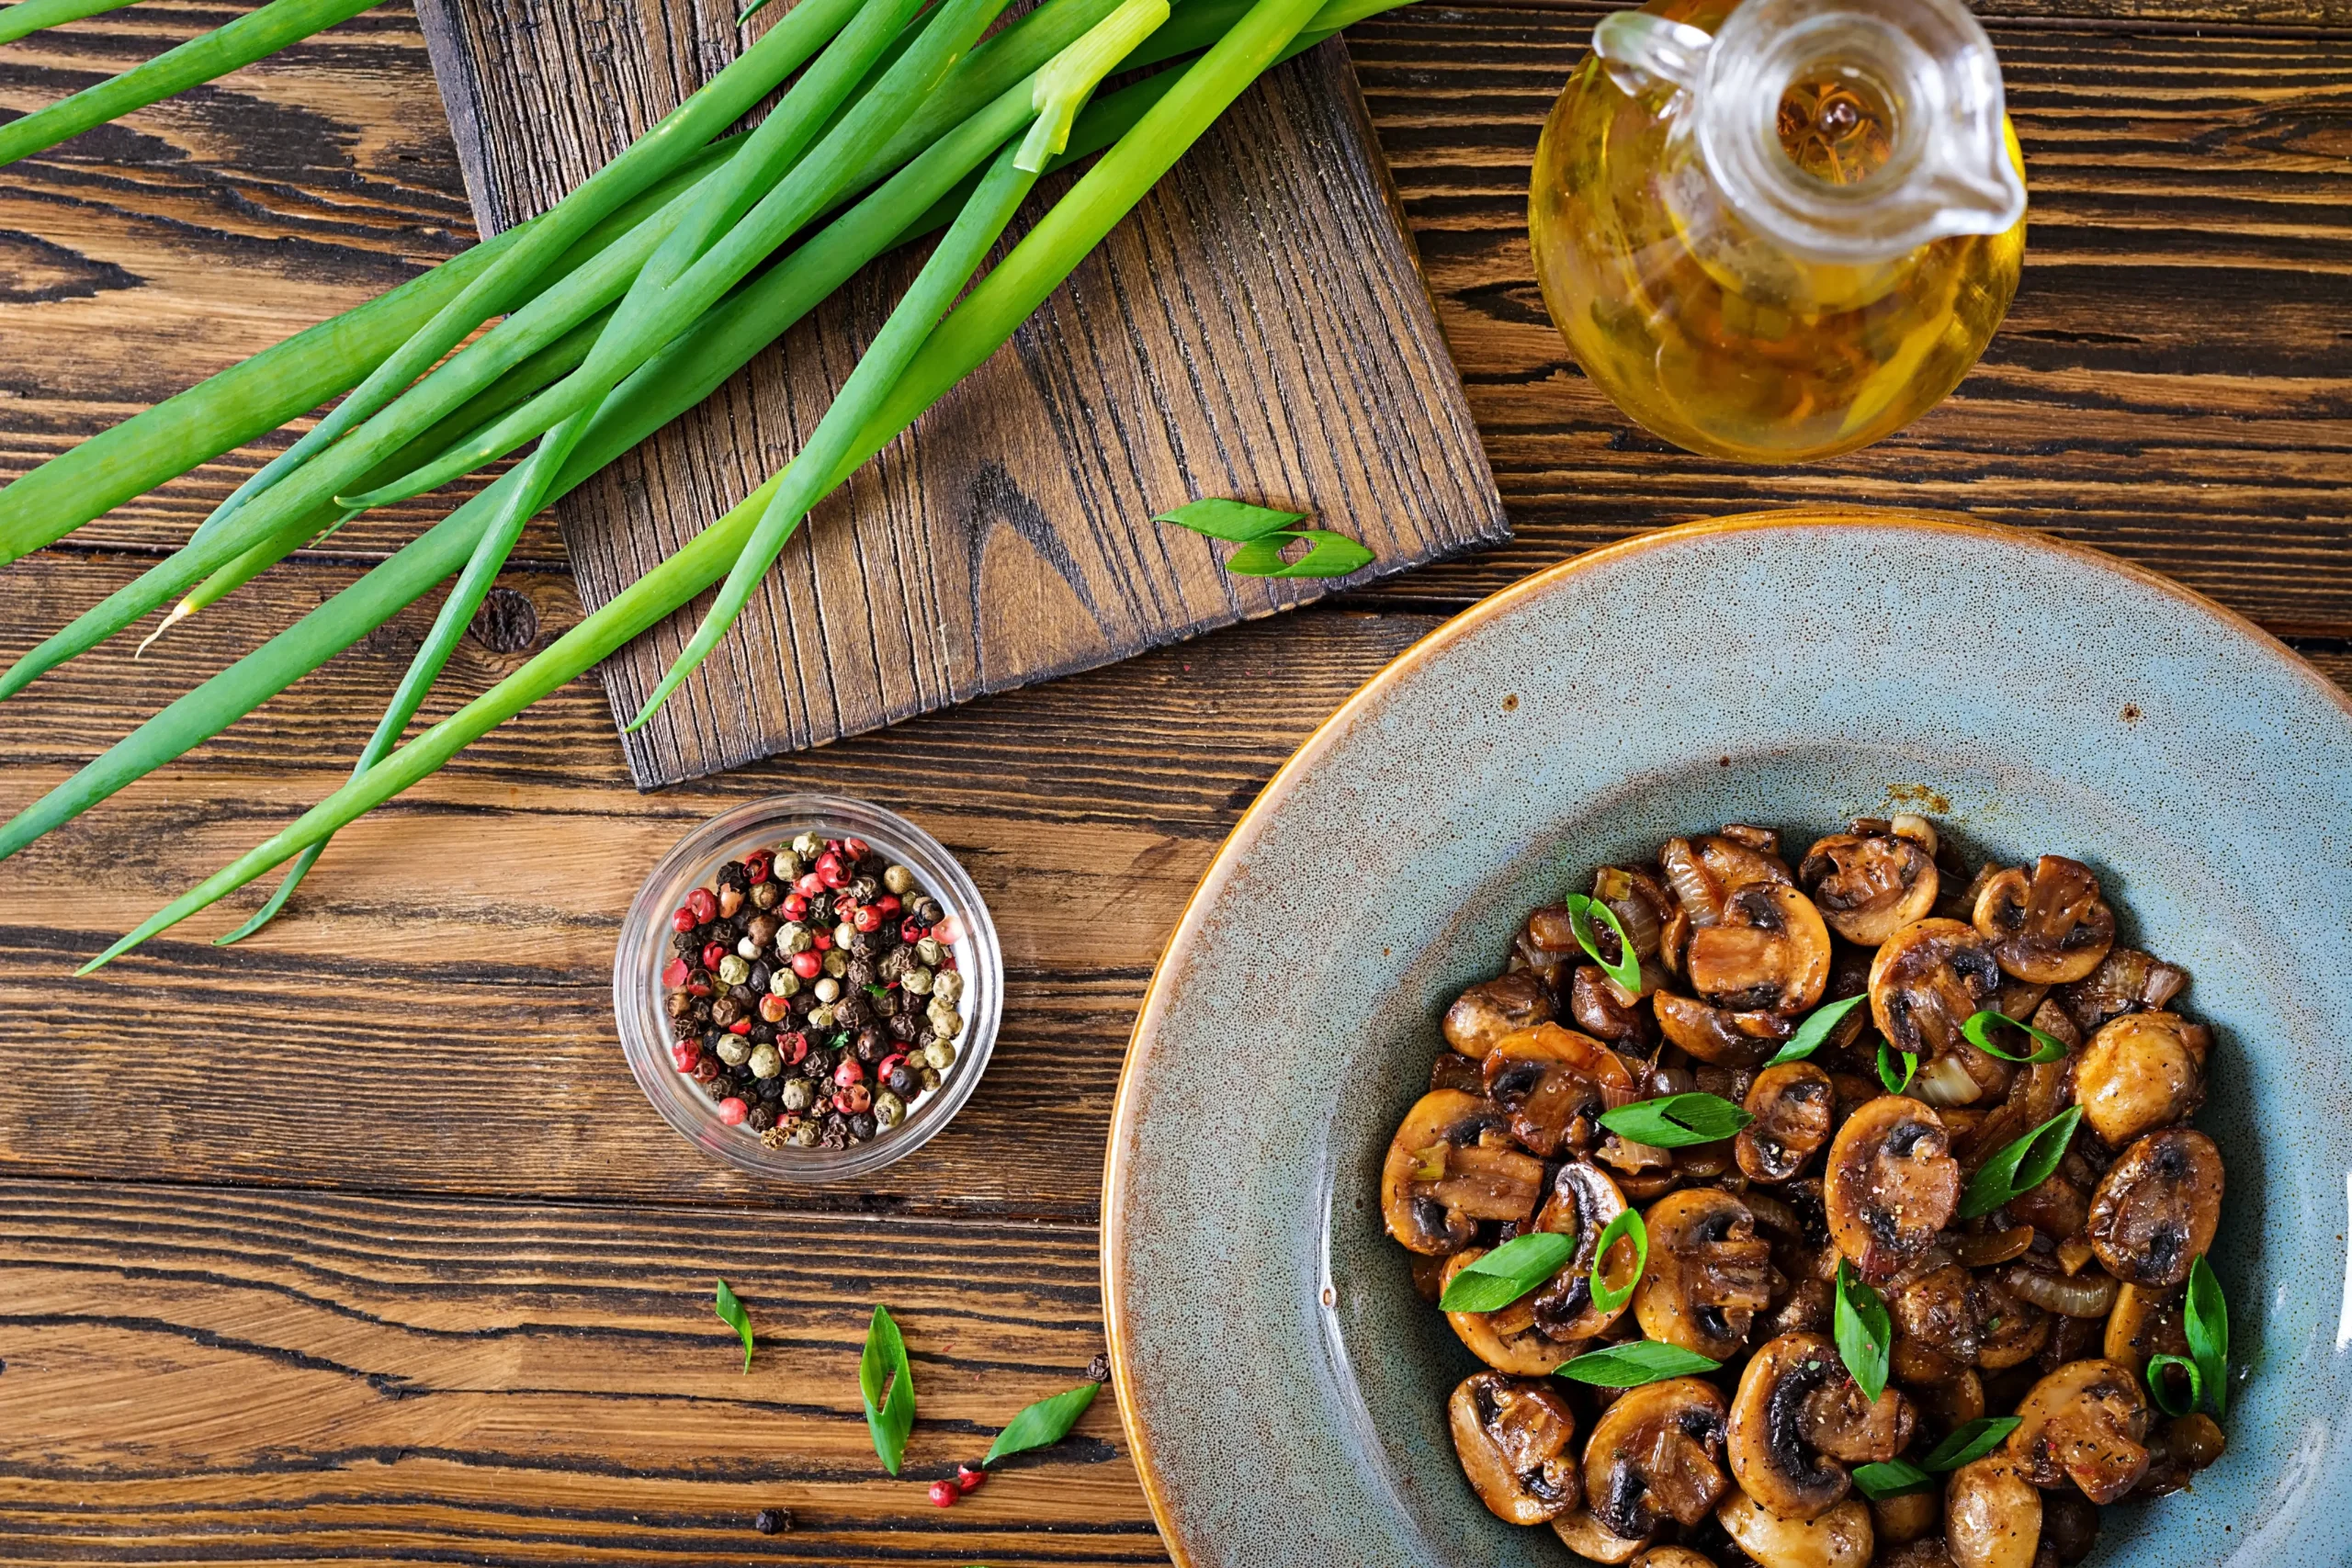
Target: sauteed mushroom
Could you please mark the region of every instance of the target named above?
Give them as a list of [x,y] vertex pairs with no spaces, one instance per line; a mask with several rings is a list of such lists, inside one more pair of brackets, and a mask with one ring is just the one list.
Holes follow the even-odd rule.
[[1692,931],[1685,961],[1685,975],[1702,998],[1726,1010],[1800,1013],[1815,1005],[1826,985],[1831,953],[1827,930],[1812,901],[1792,886],[1770,882],[1741,887],[1725,895],[1713,923]]
[[2029,983],[2048,985],[2081,980],[2096,970],[2113,946],[2116,925],[2113,911],[2101,897],[2097,878],[2084,864],[2063,856],[2041,855],[2030,874],[2020,867],[2001,871],[1982,886],[1973,910],[1973,926],[1993,946],[1994,955],[2005,972]]
[[1648,1541],[1648,1532],[1633,1540],[1614,1535],[1587,1509],[1579,1508],[1550,1522],[1555,1534],[1568,1549],[1583,1557],[1602,1564],[1623,1564],[1643,1551]]
[[2147,1360],[2155,1355],[2188,1355],[2188,1348],[2181,1318],[2180,1292],[2177,1289],[2152,1288],[2125,1283],[2119,1289],[2112,1311],[2106,1321],[2101,1349],[2103,1356],[2135,1377],[2143,1376]]
[[1907,1401],[1890,1388],[1875,1402],[1866,1399],[1847,1371],[1831,1339],[1819,1334],[1792,1333],[1772,1340],[1757,1351],[1742,1373],[1727,1422],[1726,1450],[1734,1475],[1745,1494],[1784,1520],[1817,1519],[1846,1498],[1851,1483],[1846,1463],[1880,1462],[1895,1458],[1910,1438],[1916,1417]]
[[[1536,1325],[1555,1340],[1566,1343],[1594,1337],[1616,1322],[1629,1303],[1622,1299],[1613,1309],[1602,1311],[1593,1303],[1589,1279],[1601,1232],[1627,1207],[1621,1189],[1608,1174],[1589,1162],[1572,1161],[1561,1166],[1555,1177],[1551,1193],[1536,1220],[1535,1230],[1576,1235],[1578,1247],[1567,1265],[1528,1300]],[[1632,1275],[1637,1254],[1630,1238],[1620,1237],[1600,1267],[1605,1284],[1621,1291]]]
[[[1891,1547],[1899,1547],[1934,1535],[1941,1523],[1942,1508],[1940,1496],[1933,1491],[1895,1495],[1871,1501],[1870,1505],[1874,1536],[1882,1551]],[[1933,1549],[1939,1555],[1944,1551],[1939,1539]]]
[[1676,1345],[1720,1362],[1745,1347],[1754,1314],[1768,1306],[1781,1279],[1771,1264],[1770,1244],[1756,1235],[1752,1213],[1736,1196],[1717,1189],[1690,1189],[1662,1197],[1645,1215],[1650,1244],[1649,1265],[1635,1291],[1633,1308],[1646,1337]]
[[2200,1412],[2167,1420],[2151,1438],[2149,1469],[2134,1491],[2136,1495],[2154,1495],[2177,1491],[2188,1485],[2193,1473],[2217,1461],[2226,1448],[2226,1438],[2217,1423]]
[[2120,1147],[2145,1132],[2188,1120],[2202,1101],[2204,1066],[2211,1038],[2210,1030],[2169,1011],[2145,1011],[2112,1019],[2094,1034],[2075,1070],[2075,1095],[2090,1130],[2111,1147]]
[[2224,1185],[2224,1171],[2218,1149],[2205,1134],[2189,1128],[2171,1128],[2144,1135],[2130,1146],[2101,1179],[2091,1199],[2086,1232],[2099,1262],[2119,1280],[2142,1286],[2165,1287],[2184,1283],[2196,1258],[2209,1249],[2217,1228]]
[[2021,1365],[2040,1354],[2052,1333],[2051,1314],[2011,1295],[1996,1281],[1980,1279],[1976,1288],[1980,1295],[1983,1329],[1976,1360],[1979,1368],[1986,1371],[1999,1371]]
[[2057,998],[2086,1036],[2111,1019],[2131,1012],[2164,1010],[2190,981],[2187,972],[2139,950],[2117,947],[2083,980],[2058,988]]
[[1719,1009],[1695,999],[1659,989],[1651,999],[1659,1029],[1670,1044],[1704,1062],[1735,1069],[1762,1066],[1794,1032],[1796,1021],[1785,1014],[1770,1011]]
[[1570,1445],[1577,1427],[1574,1415],[1563,1394],[1547,1382],[1510,1378],[1491,1371],[1474,1374],[1458,1385],[1449,1403],[1450,1426],[1457,1454],[1474,1491],[1492,1512],[1509,1522],[1525,1527],[1546,1522],[1577,1506],[1583,1497],[1578,1465]]
[[1835,1094],[1828,1075],[1807,1060],[1770,1066],[1757,1076],[1744,1099],[1743,1109],[1756,1120],[1736,1135],[1735,1156],[1741,1170],[1755,1181],[1770,1183],[1792,1179],[1830,1138]]
[[1725,1415],[1722,1395],[1710,1384],[1694,1378],[1678,1378],[1629,1389],[1600,1416],[1584,1456],[1588,1508],[1602,1528],[1623,1540],[1646,1539],[1667,1519],[1690,1527],[1703,1519],[1730,1486],[1723,1469]]
[[1926,845],[1881,821],[1857,821],[1853,832],[1825,837],[1815,843],[1798,866],[1798,878],[1833,931],[1848,941],[1869,948],[1882,944],[1899,928],[1929,916],[1939,889],[1931,829]]
[[1510,1133],[1531,1152],[1549,1157],[1566,1149],[1589,1148],[1598,1130],[1597,1119],[1604,1105],[1603,1086],[1630,1089],[1634,1082],[1630,1069],[1601,1043],[1551,1022],[1505,1036],[1495,1043],[1485,1059],[1483,1073],[1487,1100],[1507,1117]]
[[1838,1248],[1868,1280],[1889,1278],[1901,1265],[1924,1254],[1953,1213],[1960,1192],[1960,1177],[1944,1127],[1933,1109],[1902,1096],[1882,1096],[1860,1107],[1836,1134],[1825,1174],[1825,1200],[1832,1238]]
[[2132,1491],[2148,1467],[2149,1409],[2133,1377],[2125,1369],[2101,1358],[2070,1362],[2038,1382],[2018,1408],[2021,1425],[2009,1435],[2001,1452],[2025,1480],[2039,1487],[2055,1487],[2070,1480],[2095,1504],[2111,1503]]
[[1955,1568],[2033,1568],[2041,1535],[2043,1508],[2040,1492],[2007,1458],[1996,1452],[1956,1470],[1947,1483],[1945,1502],[1946,1544]]
[[1860,1499],[1849,1499],[1813,1518],[1803,1520],[1780,1517],[1744,1494],[1735,1493],[1717,1509],[1717,1519],[1737,1546],[1761,1568],[1866,1568],[1873,1557],[1874,1539],[1870,1509]]
[[1454,1051],[1467,1056],[1481,1058],[1504,1036],[1554,1020],[1553,996],[1532,970],[1521,970],[1467,987],[1447,1010],[1441,1028],[1445,1041]]
[[1455,1090],[1435,1090],[1417,1101],[1392,1140],[1382,1175],[1382,1213],[1390,1235],[1411,1252],[1429,1254],[1455,1253],[1476,1239],[1478,1221],[1519,1221],[1532,1215],[1542,1191],[1542,1162],[1492,1141],[1501,1134],[1499,1115],[1480,1098]]
[[1881,945],[1870,969],[1869,988],[1873,1022],[1894,1048],[1917,1054],[1921,1060],[1967,1047],[1960,1029],[1999,988],[2000,970],[1990,947],[1973,928],[1956,920],[1929,918],[1900,928]]
[[1954,1263],[1929,1269],[1886,1293],[1886,1303],[1897,1338],[1951,1359],[1957,1367],[1974,1362],[1982,1347],[1983,1320],[1981,1292],[1969,1270]]
[[1598,965],[1589,964],[1577,968],[1571,979],[1569,1011],[1577,1025],[1597,1038],[1613,1044],[1643,1048],[1656,1038],[1657,1028],[1653,1011],[1639,1005],[1639,997],[1629,1002],[1624,994]]
[[[1883,1553],[1875,1560],[1879,1568],[1956,1568],[1943,1537],[1931,1535],[1900,1544]],[[1874,1526],[1876,1518],[1876,1505],[1873,1508]]]
[[1633,1568],[1717,1568],[1713,1561],[1698,1551],[1680,1546],[1661,1546],[1646,1550],[1635,1562]]
[[2062,1565],[2071,1565],[2086,1559],[2096,1543],[2099,1527],[2098,1507],[2075,1491],[2057,1491],[2042,1495],[2041,1547]]

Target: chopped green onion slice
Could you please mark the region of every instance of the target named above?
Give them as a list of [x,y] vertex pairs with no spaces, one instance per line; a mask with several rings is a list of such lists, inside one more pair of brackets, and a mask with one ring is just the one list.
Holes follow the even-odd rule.
[[[1962,1025],[1962,1033],[1971,1044],[1991,1055],[2012,1063],[2037,1064],[2059,1061],[2066,1055],[2067,1047],[2052,1036],[1994,1010],[1981,1010],[1971,1016]],[[2005,1025],[2022,1032],[2037,1043],[2038,1048],[2029,1055],[2015,1055],[1993,1043],[1988,1032],[1996,1025]]]
[[727,1282],[722,1278],[717,1283],[715,1312],[719,1320],[737,1333],[744,1348],[744,1371],[747,1374],[752,1366],[754,1346],[754,1336],[745,1309]]
[[[2197,1409],[2203,1400],[2205,1381],[2196,1361],[2177,1355],[2159,1354],[2149,1359],[2145,1370],[2145,1379],[2153,1400],[2164,1414],[2172,1417],[2185,1416]],[[2188,1385],[2188,1396],[2185,1404],[2177,1398],[2173,1380],[2164,1375],[2167,1368],[2178,1368],[2185,1375]]]
[[1917,1070],[1918,1059],[1917,1054],[1907,1050],[1900,1053],[1902,1066],[1900,1072],[1896,1071],[1892,1048],[1882,1040],[1877,1051],[1877,1071],[1880,1080],[1889,1094],[1899,1095],[1908,1087]]
[[1735,1135],[1755,1118],[1724,1098],[1699,1090],[1634,1102],[1601,1113],[1600,1124],[1626,1140],[1663,1148],[1685,1147],[1717,1142]]
[[1883,1393],[1888,1377],[1892,1332],[1888,1312],[1879,1293],[1860,1279],[1849,1262],[1841,1258],[1837,1270],[1833,1336],[1845,1366],[1867,1398],[1875,1403]]
[[2216,1416],[2226,1416],[2226,1375],[2229,1343],[2228,1310],[2222,1288],[2206,1258],[2200,1255],[2193,1263],[2184,1300],[2183,1328],[2204,1386],[2211,1391]]
[[[1608,906],[1586,894],[1571,894],[1564,900],[1572,931],[1582,949],[1621,990],[1638,996],[1642,989],[1639,960],[1619,919]],[[1601,953],[1592,922],[1596,916],[1606,924],[1616,940],[1618,957],[1613,963]]]
[[1892,1461],[1865,1463],[1850,1472],[1854,1484],[1868,1498],[1874,1500],[1934,1490],[1939,1484],[1934,1478],[1914,1464],[1899,1459]]
[[1227,543],[1245,544],[1291,528],[1306,518],[1306,513],[1274,510],[1230,499],[1206,497],[1155,516],[1153,522],[1177,525]]
[[1679,1347],[1657,1341],[1643,1340],[1611,1346],[1581,1355],[1555,1369],[1555,1375],[1603,1387],[1628,1388],[1681,1376],[1709,1373],[1721,1370],[1721,1363]]
[[1446,1285],[1439,1304],[1443,1311],[1478,1313],[1497,1311],[1523,1297],[1548,1280],[1574,1256],[1575,1241],[1570,1235],[1550,1232],[1534,1232],[1516,1236],[1464,1266]]
[[[1278,579],[1316,579],[1342,577],[1372,563],[1377,557],[1359,542],[1326,529],[1297,529],[1261,537],[1242,545],[1225,562],[1226,570],[1232,575]],[[1282,551],[1292,543],[1310,542],[1309,551],[1295,561],[1284,561]]]
[[1090,1382],[1026,1406],[997,1437],[981,1461],[984,1467],[1010,1455],[1049,1446],[1064,1438],[1094,1400],[1102,1385]]
[[1807,1016],[1793,1036],[1776,1053],[1766,1066],[1770,1066],[1808,1058],[1825,1043],[1839,1022],[1856,1008],[1868,1000],[1865,993],[1819,1006]]
[[1996,1153],[1975,1174],[1963,1192],[1956,1213],[1966,1220],[1986,1214],[2037,1187],[2053,1173],[2065,1153],[2084,1112],[2079,1105],[2072,1106]]
[[2017,1416],[1977,1417],[1955,1429],[1931,1450],[1921,1462],[1927,1471],[1939,1472],[1957,1469],[1987,1454],[2022,1423]]
[[870,1434],[876,1452],[892,1476],[897,1475],[915,1415],[915,1399],[910,1365],[901,1334],[886,1307],[876,1305],[859,1363],[859,1380]]

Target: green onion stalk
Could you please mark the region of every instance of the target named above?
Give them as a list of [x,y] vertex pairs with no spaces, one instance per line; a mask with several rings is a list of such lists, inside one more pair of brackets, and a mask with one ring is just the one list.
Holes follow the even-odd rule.
[[134,5],[138,0],[24,0],[0,10],[0,45],[14,41],[37,31]]
[[[1170,87],[931,333],[820,490],[834,489],[1002,344],[1230,103],[1284,51],[1314,16],[1317,0],[1260,0]],[[790,478],[789,467],[648,573],[487,693],[346,784],[291,825],[153,916],[83,968],[93,971],[303,851],[429,775],[475,739],[586,671],[727,575]]]
[[0,165],[6,165],[148,105],[252,63],[371,8],[379,0],[272,0],[258,9],[82,92],[0,126]]

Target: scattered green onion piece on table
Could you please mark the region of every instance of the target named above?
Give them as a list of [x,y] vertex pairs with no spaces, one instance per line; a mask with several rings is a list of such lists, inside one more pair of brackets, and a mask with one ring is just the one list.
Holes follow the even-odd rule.
[[[1972,1015],[1962,1025],[1962,1033],[1971,1044],[1991,1055],[2006,1061],[2023,1064],[2041,1064],[2062,1060],[2068,1050],[2063,1043],[2047,1033],[1994,1010],[1982,1010]],[[2003,1025],[2020,1031],[2036,1042],[2037,1048],[2028,1055],[2012,1054],[1993,1043],[1988,1032],[1994,1027]]]
[[1538,1231],[1518,1235],[1463,1266],[1447,1283],[1440,1301],[1441,1311],[1487,1313],[1500,1310],[1542,1286],[1573,1258],[1576,1247],[1574,1237],[1559,1233]]
[[1601,1112],[1600,1123],[1623,1139],[1662,1148],[1686,1147],[1718,1142],[1735,1135],[1755,1119],[1730,1100],[1710,1093],[1692,1091],[1633,1103]]
[[1808,1014],[1794,1034],[1768,1062],[1768,1066],[1806,1059],[1817,1051],[1842,1020],[1868,999],[1866,993],[1824,1004]]
[[[1377,557],[1360,542],[1329,530],[1299,529],[1262,537],[1243,545],[1224,561],[1224,568],[1230,575],[1272,579],[1328,579],[1346,576],[1372,563]],[[1306,543],[1311,547],[1296,561],[1285,561],[1283,551],[1295,543]]]
[[[2193,1413],[2203,1401],[2206,1381],[2197,1362],[2189,1359],[2172,1354],[2159,1354],[2149,1358],[2143,1373],[2152,1400],[2165,1416],[2177,1418]],[[2176,1397],[2171,1379],[2165,1375],[2167,1369],[2177,1368],[2184,1373],[2188,1386],[2188,1399],[2183,1403]]]
[[2226,1416],[2226,1377],[2230,1338],[2227,1304],[2220,1283],[2204,1255],[2193,1262],[2183,1302],[2183,1329],[2204,1385],[2211,1392],[2216,1416]]
[[915,1416],[916,1404],[910,1366],[901,1334],[886,1307],[876,1305],[859,1362],[859,1381],[873,1447],[888,1472],[897,1476]]
[[[1646,1269],[1649,1247],[1645,1224],[1638,1211],[1629,1207],[1612,1218],[1599,1237],[1588,1283],[1593,1308],[1603,1313],[1613,1312],[1625,1303]],[[1633,1271],[1623,1287],[1610,1288],[1602,1272],[1611,1249],[1621,1237],[1630,1237],[1635,1248],[1635,1262]]]
[[754,1348],[754,1335],[745,1308],[727,1282],[721,1278],[717,1284],[714,1312],[718,1319],[737,1334],[743,1347],[744,1353],[743,1372],[751,1371]]
[[[1581,948],[1621,990],[1638,996],[1643,987],[1638,956],[1618,917],[1606,904],[1585,894],[1569,893],[1564,900],[1572,931]],[[1612,962],[1602,955],[1592,923],[1596,918],[1607,926],[1617,942],[1618,958]]]
[[1895,1054],[1888,1043],[1882,1040],[1877,1049],[1876,1070],[1881,1082],[1890,1095],[1900,1095],[1910,1084],[1916,1073],[1918,1061],[1917,1054],[1907,1050],[1900,1053],[1901,1069],[1897,1072],[1894,1059]]
[[13,41],[40,30],[116,10],[140,2],[136,0],[22,0],[0,10],[0,45]]
[[1889,1372],[1892,1329],[1888,1311],[1877,1292],[1861,1280],[1847,1260],[1840,1259],[1836,1275],[1833,1337],[1848,1371],[1867,1398],[1875,1403],[1883,1393]]
[[2019,1416],[1977,1417],[1954,1429],[1937,1444],[1921,1461],[1923,1469],[1939,1473],[1955,1470],[1986,1455],[2022,1423]]
[[2084,1112],[2078,1104],[2070,1107],[1993,1155],[1972,1178],[1962,1195],[1956,1213],[1961,1219],[1971,1219],[1988,1213],[2037,1187],[2050,1177],[2064,1157]]
[[1939,1484],[1933,1477],[1909,1461],[1898,1459],[1891,1461],[1863,1463],[1850,1472],[1855,1487],[1870,1499],[1876,1500],[1934,1490]]
[[1555,1375],[1603,1387],[1630,1388],[1677,1377],[1709,1373],[1721,1370],[1719,1362],[1679,1347],[1657,1341],[1642,1340],[1611,1346],[1580,1355],[1555,1369]]
[[115,76],[0,127],[0,165],[8,164],[184,90],[253,63],[372,7],[379,0],[269,0],[268,4]]
[[1153,522],[1172,525],[1228,543],[1243,544],[1290,529],[1306,519],[1306,513],[1280,511],[1229,499],[1205,497],[1156,516]]
[[1092,1403],[1102,1385],[1090,1382],[1028,1405],[998,1435],[981,1461],[984,1467],[1013,1454],[1046,1447],[1061,1440]]

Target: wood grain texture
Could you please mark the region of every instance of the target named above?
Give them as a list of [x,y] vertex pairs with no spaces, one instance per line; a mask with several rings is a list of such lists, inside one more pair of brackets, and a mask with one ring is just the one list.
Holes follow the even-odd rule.
[[[1223,547],[1148,520],[1199,495],[1233,495],[1308,513],[1376,552],[1356,585],[1507,536],[1489,471],[1388,192],[1341,43],[1335,41],[1277,70],[1246,94],[1009,344],[810,517],[719,649],[625,750],[640,784],[666,784],[872,729],[928,710],[1085,668],[1343,590],[1340,583],[1232,579],[1218,565]],[[596,11],[502,0],[424,0],[459,150],[486,218],[499,227],[548,205],[724,62],[731,51],[733,0],[625,0]],[[584,602],[601,604],[733,504],[797,451],[920,263],[906,254],[886,258],[715,394],[557,507]],[[605,669],[617,716],[634,714],[701,620],[707,598],[639,640]]]

